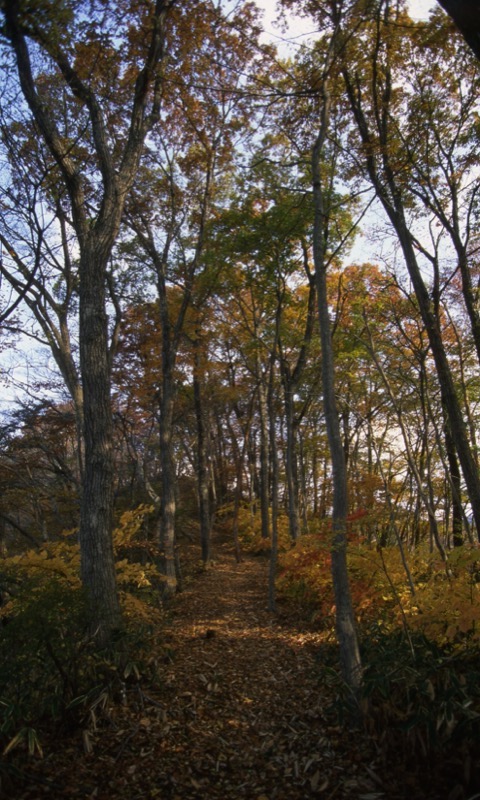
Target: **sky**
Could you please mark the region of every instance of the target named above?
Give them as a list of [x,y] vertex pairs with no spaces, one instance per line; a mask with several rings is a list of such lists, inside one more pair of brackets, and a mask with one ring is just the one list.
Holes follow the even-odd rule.
[[[288,34],[284,34],[274,25],[277,14],[276,9],[276,0],[255,0],[256,5],[265,12],[264,21],[264,26],[267,34],[280,46],[283,39],[287,38],[295,38],[299,43],[312,31],[312,22],[292,15],[290,29]],[[424,19],[428,17],[429,11],[436,4],[434,0],[409,0],[411,18],[416,19]]]
[[[276,7],[276,0],[255,0],[257,6],[265,11],[264,26],[268,38],[276,43],[280,50],[282,50],[282,42],[291,41],[301,44],[312,31],[312,21],[291,15],[291,23],[288,32],[284,33],[275,23],[277,14]],[[410,11],[412,18],[417,19],[426,18],[430,8],[436,4],[435,0],[410,0]],[[4,370],[10,368],[18,375],[24,376],[25,372],[25,365],[18,352],[10,354],[13,362],[9,364],[5,354],[2,358],[2,365]],[[1,383],[2,373],[0,369],[0,412],[11,404],[11,394]],[[27,344],[27,351],[31,349],[31,345]]]
[[[264,11],[264,25],[267,39],[274,42],[279,49],[281,54],[285,56],[292,52],[292,45],[288,45],[287,42],[298,42],[299,45],[305,42],[313,31],[314,27],[312,20],[291,15],[291,21],[288,32],[283,32],[275,22],[277,16],[276,5],[276,0],[255,0],[256,5]],[[349,257],[350,262],[370,260],[377,262],[382,261],[384,257],[392,258],[391,243],[395,240],[385,236],[381,244],[368,240],[368,229],[385,229],[385,222],[382,212],[379,216],[377,211],[373,210],[368,213],[363,225],[365,236],[358,236]],[[427,19],[432,8],[438,7],[437,0],[408,0],[411,18],[415,20]]]

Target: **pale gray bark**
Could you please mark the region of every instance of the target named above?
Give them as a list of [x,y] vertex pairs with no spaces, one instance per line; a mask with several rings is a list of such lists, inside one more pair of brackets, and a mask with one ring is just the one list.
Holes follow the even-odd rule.
[[336,611],[336,629],[343,677],[355,695],[362,684],[362,666],[357,636],[355,617],[352,603],[347,563],[347,525],[348,505],[346,465],[341,436],[340,423],[335,394],[335,371],[327,288],[327,222],[330,212],[324,201],[322,182],[322,162],[330,119],[330,97],[328,87],[328,69],[335,44],[335,34],[333,34],[322,81],[322,112],[319,132],[312,153],[312,175],[314,206],[314,223],[313,248],[318,311],[320,326],[322,361],[322,381],[325,421],[331,458],[333,478],[332,541],[331,553],[332,574]]
[[205,565],[209,564],[211,557],[211,526],[210,503],[210,486],[207,444],[207,435],[206,412],[203,397],[202,376],[201,337],[198,330],[193,344],[194,354],[193,382],[195,411],[197,427],[197,479],[199,503],[200,533],[201,553],[202,561]]
[[260,471],[259,475],[260,493],[261,529],[262,538],[266,539],[270,539],[270,504],[269,500],[270,496],[269,475],[269,433],[268,414],[267,391],[265,384],[265,380],[261,366],[258,359],[257,363],[258,395],[258,405],[260,425]]
[[279,357],[284,395],[286,430],[287,434],[286,457],[286,470],[288,497],[288,509],[290,536],[293,542],[296,542],[300,534],[299,482],[297,450],[298,446],[297,439],[299,417],[295,413],[295,394],[300,383],[305,366],[314,326],[315,314],[315,282],[308,268],[308,253],[305,245],[304,250],[304,263],[309,282],[309,292],[307,314],[302,342],[293,368],[288,362],[282,351],[281,342],[279,344]]

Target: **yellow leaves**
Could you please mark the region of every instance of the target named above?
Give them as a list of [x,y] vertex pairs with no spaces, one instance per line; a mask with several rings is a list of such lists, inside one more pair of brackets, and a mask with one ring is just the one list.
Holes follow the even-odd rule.
[[120,591],[120,601],[123,613],[128,620],[132,620],[150,625],[160,621],[161,617],[161,613],[160,609],[153,606],[132,593],[127,591]]
[[114,548],[116,549],[130,545],[140,530],[147,515],[153,513],[154,509],[153,505],[139,505],[136,509],[127,511],[122,515],[118,526],[114,531],[113,538]]
[[80,564],[80,556],[78,544],[69,545],[62,541],[57,543],[53,543],[39,550],[30,550],[19,556],[15,556],[4,559],[2,566],[8,572],[19,572],[30,578],[49,578],[56,577],[62,579],[72,588],[78,588],[80,584],[79,572]]
[[150,564],[144,565],[129,561],[127,558],[116,562],[117,580],[120,585],[129,585],[138,588],[144,588],[152,586],[152,581],[153,577],[158,575],[156,567]]
[[[425,546],[406,556],[416,592],[411,592],[399,549],[394,546],[377,551],[376,545],[350,544],[348,553],[352,598],[359,623],[367,625],[374,621],[388,631],[400,628],[406,623],[411,631],[416,631],[441,644],[455,644],[463,641],[480,638],[480,611],[479,600],[480,552],[478,548],[462,547],[450,552],[448,570],[437,554],[431,554]],[[326,547],[321,545],[317,537],[303,537],[294,549],[280,556],[281,571],[278,583],[279,589],[295,601],[317,609],[317,616],[327,619],[331,612],[332,594],[329,556]]]
[[[76,531],[66,531],[58,541],[49,543],[40,550],[30,550],[20,555],[9,557],[2,560],[2,570],[7,579],[6,586],[10,577],[12,585],[25,587],[21,594],[22,599],[26,592],[28,602],[40,597],[56,581],[69,590],[76,590],[81,587],[80,572],[80,549],[75,536]],[[129,616],[149,620],[155,611],[148,603],[135,597],[133,592],[152,592],[154,586],[159,584],[161,577],[155,565],[151,562],[144,564],[123,557],[116,560],[117,581],[123,592],[124,605]],[[115,551],[117,555],[134,542],[142,527],[146,515],[154,511],[152,506],[142,505],[135,509],[124,513],[114,533]],[[12,592],[12,596],[3,606],[0,612],[0,616],[14,615],[21,610],[24,599],[20,600],[17,592]]]

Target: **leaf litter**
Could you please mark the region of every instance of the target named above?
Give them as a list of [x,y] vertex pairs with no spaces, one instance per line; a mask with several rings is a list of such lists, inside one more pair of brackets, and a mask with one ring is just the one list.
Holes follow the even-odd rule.
[[333,723],[324,710],[332,703],[331,690],[320,682],[318,664],[320,634],[286,611],[276,616],[267,610],[267,560],[247,555],[242,563],[236,563],[231,543],[218,542],[213,566],[193,578],[173,603],[171,624],[165,634],[167,656],[158,654],[161,665],[159,681],[148,687],[133,683],[125,702],[110,708],[96,731],[52,739],[42,760],[35,760],[21,789],[15,789],[15,800],[38,800],[43,797],[101,800],[207,800],[335,800],[392,800],[424,798],[424,794],[415,794],[409,782],[381,781],[382,763],[373,743],[354,732]]

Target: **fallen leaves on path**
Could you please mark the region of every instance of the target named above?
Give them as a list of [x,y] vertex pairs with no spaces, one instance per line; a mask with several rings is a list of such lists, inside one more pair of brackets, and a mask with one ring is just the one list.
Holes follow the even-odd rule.
[[15,797],[32,800],[42,797],[143,800],[156,797],[162,800],[238,800],[303,800],[307,798],[373,800],[402,796],[388,791],[377,772],[377,765],[359,754],[356,740],[328,722],[323,711],[330,700],[319,683],[316,665],[319,634],[287,624],[266,610],[267,565],[264,560],[249,558],[237,565],[230,546],[219,544],[215,564],[193,580],[174,603],[172,621],[164,637],[159,683],[151,690],[134,685],[128,692],[125,705],[111,710],[96,733],[83,741],[81,736],[60,743],[32,768],[31,784]]

